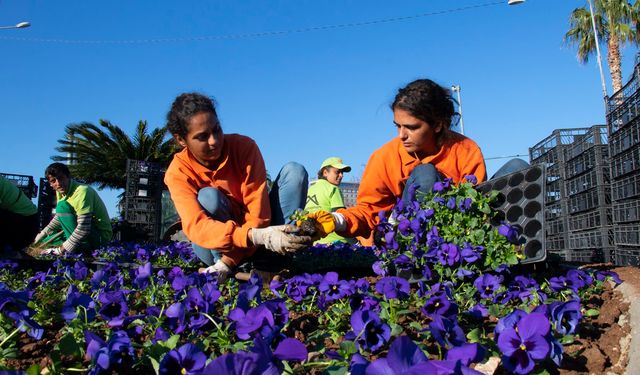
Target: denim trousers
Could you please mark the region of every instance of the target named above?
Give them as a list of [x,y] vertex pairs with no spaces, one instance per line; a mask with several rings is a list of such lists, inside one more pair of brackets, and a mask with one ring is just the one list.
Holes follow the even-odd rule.
[[[417,166],[411,173],[403,190],[402,199],[406,205],[408,204],[411,198],[409,188],[413,185],[417,186],[416,190],[423,192],[430,192],[432,189],[435,182],[442,180],[442,176],[433,165],[428,163]],[[528,168],[530,165],[522,159],[514,158],[505,163],[490,179],[490,180],[502,177],[509,174]]]
[[[280,225],[285,223],[295,210],[303,208],[306,200],[308,185],[308,174],[305,168],[299,163],[289,162],[282,167],[273,183],[269,195],[269,199],[272,213],[271,220],[271,225]],[[213,220],[223,221],[233,220],[231,202],[227,196],[214,187],[206,187],[199,190],[197,199],[201,206]],[[221,258],[220,252],[215,249],[207,249],[193,243],[192,246],[197,257],[208,265],[212,265]]]

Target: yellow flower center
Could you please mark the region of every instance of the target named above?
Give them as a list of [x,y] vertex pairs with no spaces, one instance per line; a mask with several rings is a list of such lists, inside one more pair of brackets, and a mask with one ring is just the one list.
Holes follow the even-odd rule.
[[520,348],[522,351],[526,351],[526,347],[523,343],[522,345],[521,343]]

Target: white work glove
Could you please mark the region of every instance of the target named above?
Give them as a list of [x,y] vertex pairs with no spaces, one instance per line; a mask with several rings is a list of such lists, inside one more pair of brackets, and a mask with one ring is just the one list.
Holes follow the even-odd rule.
[[272,226],[264,228],[253,228],[251,231],[251,238],[254,245],[263,245],[268,249],[282,255],[292,253],[309,246],[314,240],[308,236],[299,236],[294,234],[300,229],[294,225],[280,225],[278,226]]
[[213,265],[206,268],[202,268],[198,271],[201,273],[217,273],[217,279],[218,283],[224,282],[229,276],[232,270],[229,266],[220,259]]
[[45,250],[40,254],[44,255],[55,256],[60,256],[64,254],[66,252],[60,247],[53,247]]
[[38,244],[45,236],[46,238],[46,234],[44,231],[40,231],[35,238],[33,243],[36,244]]

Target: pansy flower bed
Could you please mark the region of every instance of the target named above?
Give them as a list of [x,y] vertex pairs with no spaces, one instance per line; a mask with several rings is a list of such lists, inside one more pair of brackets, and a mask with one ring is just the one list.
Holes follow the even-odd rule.
[[114,245],[94,252],[99,263],[70,257],[56,261],[49,270],[36,273],[7,261],[0,272],[0,365],[7,370],[32,374],[104,373],[215,374],[297,374],[316,373],[339,374],[478,374],[474,367],[492,357],[500,357],[503,372],[544,374],[563,365],[564,347],[575,340],[581,325],[598,314],[590,298],[601,293],[608,279],[620,282],[612,272],[569,269],[547,273],[525,274],[519,265],[518,229],[505,224],[493,227],[492,195],[479,194],[468,181],[455,186],[446,181],[437,184],[433,193],[413,199],[410,204],[399,203],[390,213],[381,213],[374,248],[334,246],[306,249],[311,260],[323,251],[329,254],[353,253],[356,259],[375,259],[372,269],[376,276],[350,278],[347,272],[302,273],[265,284],[255,274],[244,284],[231,279],[219,284],[215,276],[196,273],[197,262],[187,245],[178,243],[159,245]]

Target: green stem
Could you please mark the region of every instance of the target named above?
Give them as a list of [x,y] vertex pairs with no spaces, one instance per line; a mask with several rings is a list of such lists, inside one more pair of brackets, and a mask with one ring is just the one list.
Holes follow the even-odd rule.
[[22,323],[13,331],[1,342],[0,343],[0,348],[9,340],[19,332],[21,327],[22,327]]
[[85,372],[90,370],[87,368],[67,368],[64,370],[72,372]]

